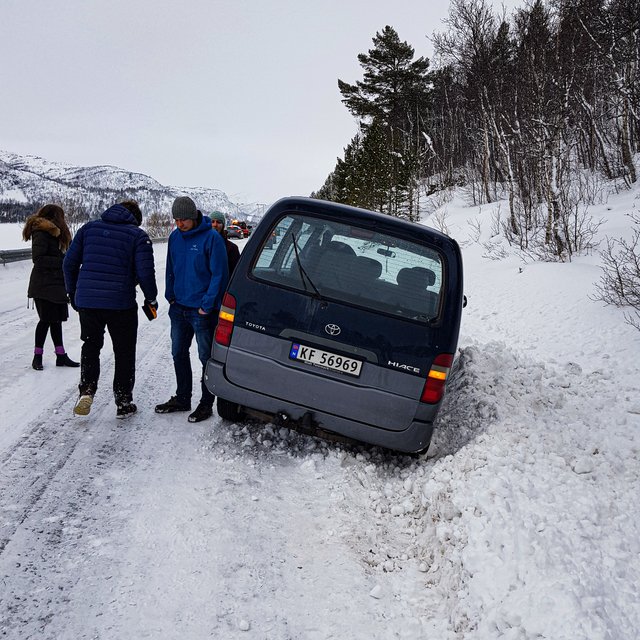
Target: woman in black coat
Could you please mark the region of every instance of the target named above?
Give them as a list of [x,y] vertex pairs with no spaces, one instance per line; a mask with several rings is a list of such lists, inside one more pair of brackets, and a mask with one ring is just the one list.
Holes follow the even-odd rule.
[[36,370],[43,370],[42,358],[46,336],[49,331],[55,348],[57,366],[79,367],[79,363],[72,361],[66,353],[63,345],[62,322],[68,319],[68,300],[65,287],[62,266],[64,255],[71,242],[71,235],[65,220],[63,209],[57,205],[49,204],[44,206],[26,220],[22,235],[25,241],[31,240],[33,265],[28,288],[28,297],[34,299],[39,318],[35,333],[35,346],[32,367]]

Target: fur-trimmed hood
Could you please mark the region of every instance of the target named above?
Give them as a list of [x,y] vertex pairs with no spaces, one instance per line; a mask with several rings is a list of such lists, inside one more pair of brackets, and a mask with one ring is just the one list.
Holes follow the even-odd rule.
[[34,231],[43,231],[48,233],[55,238],[59,238],[61,234],[61,231],[52,221],[37,215],[33,215],[27,218],[23,232],[23,237],[25,241],[30,240]]

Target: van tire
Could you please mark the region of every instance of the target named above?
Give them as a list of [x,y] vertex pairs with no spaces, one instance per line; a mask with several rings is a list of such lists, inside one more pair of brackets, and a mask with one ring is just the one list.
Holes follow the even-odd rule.
[[224,420],[232,422],[238,422],[241,418],[241,413],[239,405],[236,403],[231,402],[218,397],[216,405],[218,415]]

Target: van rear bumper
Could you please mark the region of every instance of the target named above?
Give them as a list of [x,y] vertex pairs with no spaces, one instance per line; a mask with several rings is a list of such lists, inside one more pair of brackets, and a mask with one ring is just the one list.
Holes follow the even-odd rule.
[[415,420],[404,430],[396,431],[373,426],[337,415],[319,411],[233,384],[224,377],[224,364],[209,358],[205,370],[205,383],[210,391],[217,396],[246,408],[255,410],[274,417],[274,423],[283,424],[279,417],[286,415],[291,421],[294,428],[296,421],[306,425],[304,430],[308,432],[311,424],[315,427],[319,436],[324,431],[348,438],[407,453],[413,453],[425,450],[429,445],[433,431],[433,422],[426,422]]

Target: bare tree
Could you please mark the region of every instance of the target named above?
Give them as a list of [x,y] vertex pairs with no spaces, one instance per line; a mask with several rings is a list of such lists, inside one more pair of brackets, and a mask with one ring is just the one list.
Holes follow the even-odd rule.
[[143,224],[148,234],[152,238],[167,238],[173,229],[174,227],[174,221],[171,215],[158,212],[153,212],[149,215],[144,217]]
[[631,240],[619,239],[607,239],[607,247],[601,254],[603,261],[602,274],[599,282],[596,286],[596,298],[606,303],[620,307],[630,307],[632,311],[625,315],[626,321],[640,331],[640,216],[631,214],[634,228]]

